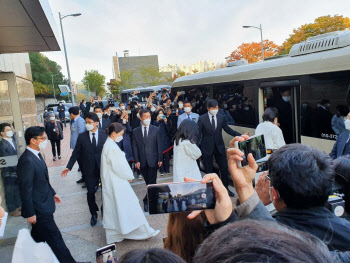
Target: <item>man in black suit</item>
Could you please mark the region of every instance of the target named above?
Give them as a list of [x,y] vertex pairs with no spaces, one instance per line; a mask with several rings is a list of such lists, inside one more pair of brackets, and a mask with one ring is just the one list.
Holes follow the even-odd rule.
[[99,129],[103,131],[105,131],[107,127],[108,128],[111,123],[110,119],[104,118],[103,117],[103,112],[101,107],[100,106],[96,106],[94,109],[94,113],[96,113],[96,115],[97,115],[99,119],[98,128]]
[[[17,167],[15,166],[10,167],[2,168],[1,173],[5,191],[6,205],[9,211],[9,215],[16,217],[21,215],[20,211],[21,209],[21,202],[17,177]],[[2,137],[0,144],[0,157],[13,156],[17,156],[16,142],[13,139],[13,132],[9,123],[2,123],[0,126],[0,133]]]
[[62,102],[60,102],[58,107],[57,108],[58,113],[59,115],[59,119],[64,122],[64,126],[66,127],[65,112],[65,107]]
[[101,157],[103,146],[107,138],[107,134],[103,131],[98,129],[99,120],[98,116],[94,113],[91,112],[86,115],[86,127],[87,131],[79,134],[76,145],[73,152],[71,157],[67,166],[62,173],[62,177],[66,177],[69,171],[71,171],[76,161],[79,159],[81,159],[82,171],[84,171],[85,181],[87,188],[87,200],[90,212],[92,216],[90,222],[91,226],[95,226],[97,222],[97,211],[99,211],[98,207],[95,200],[95,194],[98,188],[100,176],[100,169]]
[[69,250],[64,243],[62,236],[54,220],[55,203],[61,203],[61,199],[50,185],[47,167],[43,158],[40,153],[47,145],[47,139],[44,127],[34,126],[25,130],[25,137],[27,148],[18,160],[17,171],[20,188],[20,194],[22,202],[22,206],[21,213],[22,217],[27,218],[28,223],[32,224],[31,235],[36,242],[45,242],[49,245],[59,261],[60,262],[76,262],[73,258]]
[[80,111],[80,115],[84,118],[85,118],[84,114],[85,116],[86,102],[84,98],[80,104],[79,108],[81,112]]
[[[143,109],[139,111],[140,119],[142,122],[142,126],[136,128],[133,132],[132,144],[136,168],[141,171],[147,186],[148,184],[156,184],[157,174],[157,170],[162,164],[163,156],[161,148],[161,140],[158,128],[152,125],[150,125],[151,121],[151,114],[149,110]],[[144,204],[144,208],[145,212],[149,212],[148,211],[147,193],[143,200]]]
[[[205,114],[199,117],[198,126],[199,124],[199,144],[201,149],[202,155],[202,159],[205,169],[206,173],[213,173],[213,155],[219,167],[222,181],[225,187],[228,189],[229,183],[229,177],[225,146],[224,141],[222,135],[222,128],[227,133],[233,136],[240,136],[241,134],[233,130],[229,127],[224,119],[224,115],[217,115],[219,107],[218,106],[218,101],[212,99],[207,101],[207,106],[208,114]],[[233,192],[229,191],[230,196],[233,196]]]

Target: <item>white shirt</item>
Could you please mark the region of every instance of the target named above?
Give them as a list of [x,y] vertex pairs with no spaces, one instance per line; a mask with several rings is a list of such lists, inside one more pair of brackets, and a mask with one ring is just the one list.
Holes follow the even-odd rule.
[[264,122],[259,124],[256,129],[255,131],[255,135],[264,135],[266,149],[277,149],[285,145],[283,134],[280,128],[276,125],[271,122],[267,121]]
[[12,138],[7,138],[3,137],[3,139],[7,140],[16,151],[16,148],[13,142]]
[[[98,143],[98,128],[94,133],[95,134],[96,144],[97,147]],[[92,133],[93,133],[92,131],[89,131],[89,134],[91,143],[92,143],[93,137]]]
[[144,132],[146,126],[147,134],[148,137],[149,133],[149,126],[151,125],[145,126],[142,124],[141,128],[142,126],[142,133],[144,138]]
[[40,151],[38,151],[28,146],[27,145],[27,149],[32,152],[35,156],[37,156],[38,159],[41,160],[39,156]]
[[215,130],[217,127],[217,116],[216,115],[211,115],[209,111],[208,114],[210,123],[212,123],[212,117],[214,116],[215,126]]

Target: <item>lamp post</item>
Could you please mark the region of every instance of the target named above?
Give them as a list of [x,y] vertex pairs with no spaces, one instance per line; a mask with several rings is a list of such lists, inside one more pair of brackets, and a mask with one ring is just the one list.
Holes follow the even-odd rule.
[[52,83],[54,95],[55,100],[57,101],[55,94],[55,88],[54,84],[53,77],[58,75],[60,74],[56,74],[51,76],[52,78]]
[[260,23],[260,27],[252,26],[243,26],[243,28],[255,28],[260,30],[261,36],[261,42],[262,56],[262,60],[264,60],[264,49],[263,42],[262,27]]
[[63,16],[62,17],[59,11],[59,16],[61,29],[63,42],[64,47],[65,57],[66,61],[67,69],[69,84],[70,89],[72,98],[72,103],[73,107],[75,105],[75,101],[74,94],[72,87],[70,73],[68,60],[66,48],[65,43],[63,28],[62,24],[62,20],[67,17],[71,16],[76,17],[81,15],[81,13],[77,13]]

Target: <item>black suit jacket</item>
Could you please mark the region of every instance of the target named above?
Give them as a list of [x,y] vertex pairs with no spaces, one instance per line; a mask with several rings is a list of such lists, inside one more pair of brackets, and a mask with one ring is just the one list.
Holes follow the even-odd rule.
[[145,167],[146,163],[147,163],[149,167],[157,167],[159,162],[163,162],[163,154],[161,148],[161,140],[158,128],[152,125],[149,126],[148,138],[146,142],[144,140],[141,128],[145,126],[140,126],[133,131],[132,144],[135,162],[140,162],[141,167]]
[[96,177],[95,170],[97,168],[100,170],[101,157],[103,146],[107,138],[107,135],[104,131],[100,130],[98,132],[98,138],[96,151],[90,140],[89,131],[86,131],[80,134],[79,134],[75,148],[69,161],[67,167],[70,171],[79,158],[83,167],[82,168],[86,177],[92,177],[92,178]]
[[[7,140],[3,139],[0,142],[0,157],[3,157],[17,155],[17,150],[12,147],[12,146]],[[12,176],[12,177],[16,176],[16,172],[17,168],[16,166],[14,166],[10,167],[2,168],[1,173],[3,177],[5,177]],[[13,142],[15,147],[16,147],[16,144],[14,140]]]
[[35,215],[39,216],[44,215],[52,215],[55,211],[55,203],[53,197],[56,193],[50,184],[49,179],[48,172],[46,164],[42,161],[33,153],[27,149],[26,149],[19,159],[17,167],[17,172],[20,189],[20,193],[22,204],[22,208],[21,213],[22,217],[27,218]]
[[227,133],[233,136],[240,136],[241,134],[231,129],[227,124],[222,115],[216,115],[217,121],[217,125],[215,131],[213,129],[208,114],[203,114],[205,115],[200,116],[198,121],[199,131],[199,144],[203,155],[212,155],[216,147],[221,154],[225,154],[225,146],[224,141],[222,135],[222,128]]
[[102,118],[102,127],[98,129],[101,129],[104,133],[107,127],[108,128],[111,123],[110,119],[108,118]]

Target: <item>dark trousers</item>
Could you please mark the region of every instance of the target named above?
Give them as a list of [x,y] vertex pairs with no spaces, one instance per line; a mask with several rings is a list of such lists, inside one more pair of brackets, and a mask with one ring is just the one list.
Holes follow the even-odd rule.
[[66,127],[66,119],[64,118],[60,118],[61,122],[63,122],[65,127]]
[[98,210],[99,210],[97,204],[96,205],[95,193],[97,192],[99,183],[100,174],[100,170],[96,167],[94,170],[93,168],[94,172],[87,175],[85,175],[85,181],[87,188],[87,200],[89,208],[91,215],[96,215]]
[[53,215],[48,215],[44,216],[37,216],[37,220],[36,224],[33,224],[31,234],[33,238],[36,242],[45,242],[48,244],[59,261],[60,262],[70,263],[70,262],[74,263],[76,262],[73,258],[69,250],[65,244],[61,234],[54,220]]
[[169,173],[170,159],[170,151],[167,151],[167,152],[163,154],[163,163],[161,167],[160,168],[160,173]]
[[214,153],[211,155],[202,155],[202,159],[206,174],[211,173],[213,173],[213,157],[215,157],[216,162],[219,167],[221,180],[226,188],[228,187],[230,182],[228,176],[229,176],[227,160],[226,154],[224,154],[220,153],[215,147]]
[[[157,173],[158,167],[149,167],[147,163],[146,164],[144,167],[141,167],[141,171],[142,175],[144,178],[146,185],[152,184],[156,184],[157,177]],[[147,202],[147,194],[146,194],[143,200],[145,202]]]
[[3,177],[3,182],[5,190],[5,193],[6,205],[10,213],[14,211],[18,208],[21,207],[21,201],[20,197],[19,186],[17,182],[17,177],[13,177],[9,176],[7,177]]
[[59,140],[51,140],[50,143],[51,141],[52,151],[53,157],[56,157],[56,145],[57,147],[57,152],[58,156],[61,156],[61,147],[60,145],[61,141]]
[[83,174],[85,174],[83,170],[83,161],[82,160],[78,158],[77,163],[78,161],[78,165],[80,169],[82,176],[82,178],[85,182],[85,175]]

